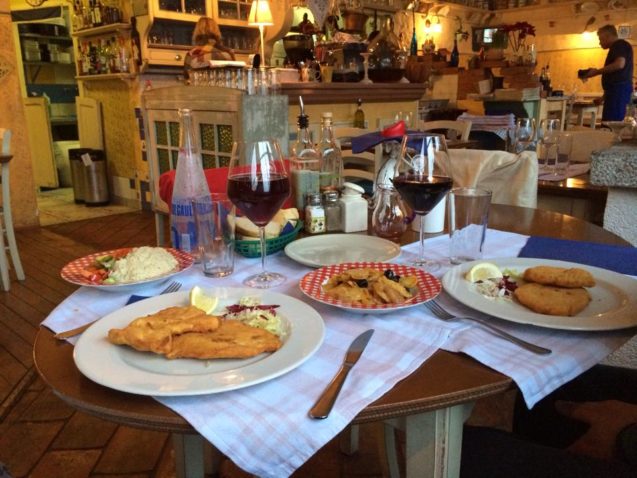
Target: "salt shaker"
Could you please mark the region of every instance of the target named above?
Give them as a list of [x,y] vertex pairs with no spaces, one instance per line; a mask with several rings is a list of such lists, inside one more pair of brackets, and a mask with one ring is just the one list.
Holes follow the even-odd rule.
[[341,206],[338,200],[339,196],[338,192],[334,190],[330,190],[323,193],[326,222],[326,228],[327,232],[341,231],[342,224],[341,217]]
[[344,189],[340,199],[342,220],[342,230],[347,233],[352,232],[366,231],[368,227],[368,202],[362,196],[364,189],[356,184],[348,182],[343,183]]
[[325,211],[321,203],[321,197],[320,193],[313,193],[308,195],[307,204],[305,208],[305,231],[311,234],[315,234],[324,233],[326,230],[326,222]]

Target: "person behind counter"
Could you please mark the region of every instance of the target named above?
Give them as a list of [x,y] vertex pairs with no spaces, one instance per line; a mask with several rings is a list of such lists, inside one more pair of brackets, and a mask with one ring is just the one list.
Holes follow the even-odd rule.
[[207,17],[201,17],[198,21],[194,29],[192,37],[192,42],[194,46],[187,54],[184,61],[184,67],[186,71],[186,76],[189,77],[189,70],[201,68],[206,68],[210,66],[210,60],[235,60],[235,56],[233,50],[223,45],[221,35],[220,29],[214,19]]
[[632,85],[633,65],[633,48],[627,41],[618,38],[617,29],[612,25],[604,25],[597,31],[600,47],[609,50],[603,68],[590,68],[581,72],[579,77],[584,80],[598,75],[602,75],[602,87],[604,91],[604,103],[602,117],[602,121],[620,121],[624,118],[627,106],[631,100],[633,89]]

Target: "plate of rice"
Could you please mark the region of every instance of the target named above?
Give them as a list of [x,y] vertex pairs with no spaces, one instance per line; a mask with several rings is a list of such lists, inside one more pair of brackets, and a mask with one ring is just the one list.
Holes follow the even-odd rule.
[[170,248],[143,246],[132,248],[123,248],[95,253],[74,260],[65,265],[61,271],[61,277],[68,282],[78,285],[120,292],[128,291],[143,285],[151,285],[165,280],[190,268],[194,262],[193,256],[185,252]]

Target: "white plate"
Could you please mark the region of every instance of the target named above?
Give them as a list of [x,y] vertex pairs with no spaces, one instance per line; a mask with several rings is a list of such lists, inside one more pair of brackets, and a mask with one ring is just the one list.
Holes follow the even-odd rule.
[[586,2],[582,3],[580,8],[582,12],[587,13],[594,13],[598,11],[600,7],[599,8],[599,3],[590,1],[591,2]]
[[122,292],[131,292],[138,289],[160,283],[190,268],[194,262],[194,257],[190,254],[186,252],[171,248],[163,248],[176,258],[178,264],[176,269],[160,276],[143,280],[132,282],[108,284],[96,283],[90,281],[82,275],[84,269],[93,265],[98,257],[109,255],[122,256],[132,251],[134,249],[129,247],[95,253],[76,259],[66,264],[62,269],[60,273],[61,277],[68,282],[77,285],[99,289],[103,291]]
[[285,248],[286,255],[296,261],[310,267],[319,267],[348,262],[383,262],[388,261],[400,255],[401,250],[400,246],[391,241],[377,237],[358,234],[324,234],[296,240],[288,244]]
[[134,394],[160,396],[178,396],[208,394],[233,390],[257,384],[279,376],[297,367],[314,354],[324,339],[324,324],[322,318],[313,308],[297,299],[279,293],[239,288],[217,288],[206,291],[219,297],[218,313],[226,306],[235,303],[243,296],[259,296],[262,304],[280,305],[277,311],[286,322],[288,332],[280,349],[272,354],[264,354],[248,359],[223,359],[209,360],[181,359],[169,360],[160,355],[147,352],[139,352],[129,347],[110,344],[106,337],[110,328],[123,328],[134,319],[171,306],[188,305],[188,291],[161,295],[129,305],[102,318],[82,334],[74,349],[74,360],[79,370],[91,380],[107,387]]
[[571,268],[576,267],[587,270],[593,275],[596,281],[596,286],[588,289],[592,299],[588,306],[576,316],[568,317],[540,314],[533,312],[515,301],[488,298],[476,291],[476,285],[471,283],[464,278],[465,273],[475,264],[483,261],[474,261],[459,265],[448,271],[442,279],[443,288],[456,300],[478,311],[509,321],[549,328],[586,331],[622,329],[637,326],[637,280],[605,269],[570,262],[542,259],[522,258],[488,259],[502,269],[509,268],[522,273],[526,268],[542,265]]
[[[419,305],[436,297],[442,290],[440,281],[432,275],[420,269],[401,264],[369,262],[359,262],[355,263],[342,263],[323,267],[306,274],[299,283],[302,292],[314,300],[352,312],[361,313],[387,313]],[[390,269],[397,275],[404,276],[415,276],[417,280],[416,292],[413,297],[401,304],[364,305],[350,303],[335,299],[324,292],[322,286],[333,276],[354,268],[369,268],[384,271]]]

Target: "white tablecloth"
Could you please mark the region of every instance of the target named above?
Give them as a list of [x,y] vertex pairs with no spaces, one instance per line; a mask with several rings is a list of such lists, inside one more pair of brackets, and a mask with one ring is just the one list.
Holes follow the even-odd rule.
[[[298,287],[298,280],[310,270],[279,253],[268,258],[269,268],[285,273],[289,280],[275,290],[308,302],[321,314],[327,326],[326,340],[314,356],[298,368],[272,381],[236,391],[195,397],[163,397],[157,399],[181,415],[219,450],[248,472],[265,477],[280,477],[289,475],[339,432],[363,409],[416,369],[439,348],[465,353],[514,379],[529,406],[600,361],[626,339],[624,334],[609,332],[591,334],[542,329],[497,320],[497,325],[523,338],[552,349],[553,353],[547,356],[535,355],[496,337],[475,324],[466,322],[443,322],[435,318],[422,306],[387,315],[355,314],[314,302],[304,297]],[[53,311],[43,324],[55,331],[62,331],[100,317],[125,305],[128,295],[105,293],[81,287]],[[358,364],[353,369],[330,416],[323,421],[308,418],[308,410],[336,372],[352,339],[368,328],[374,328],[376,332]],[[259,267],[260,259],[238,258],[233,276],[215,280],[207,278],[196,268],[177,276],[185,290],[197,284],[203,286],[240,286],[242,279]],[[527,236],[488,230],[484,257],[514,257],[526,242]],[[427,257],[445,260],[448,254],[448,237],[440,236],[426,241]],[[418,244],[410,244],[395,262],[407,262],[417,254]],[[446,307],[460,311],[462,307],[443,293],[439,301]],[[151,295],[163,288],[159,286],[139,293]]]

